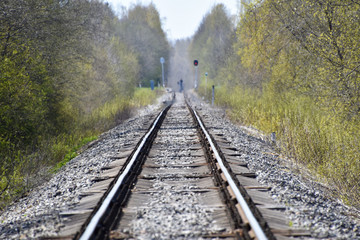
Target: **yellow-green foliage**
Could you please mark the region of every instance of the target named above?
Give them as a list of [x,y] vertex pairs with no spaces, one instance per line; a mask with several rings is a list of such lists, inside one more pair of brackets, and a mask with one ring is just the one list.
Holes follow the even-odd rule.
[[142,107],[153,103],[162,91],[160,90],[151,91],[151,88],[136,88],[133,96],[119,96],[99,107],[95,109],[88,115],[84,119],[83,117],[79,126],[79,132],[93,134],[95,133],[98,134],[107,129],[113,126],[129,116],[131,109],[136,108]]
[[290,0],[264,0],[249,4],[236,30],[237,41],[231,47],[235,50],[228,57],[226,64],[217,74],[215,83],[221,86],[216,89],[216,103],[229,107],[230,116],[235,120],[245,124],[254,126],[266,133],[276,132],[283,153],[310,167],[319,178],[335,187],[342,199],[360,208],[360,145],[360,35],[360,5],[350,0],[327,0],[323,1],[309,0],[304,1]]
[[124,97],[117,97],[114,99],[105,103],[105,104],[95,109],[85,120],[82,127],[85,130],[91,130],[99,133],[104,130],[114,126],[117,123],[123,118],[122,116],[123,114],[127,115],[130,110],[130,97]]
[[200,79],[200,83],[197,90],[198,92],[205,100],[210,102],[212,97],[212,87],[215,83],[214,80],[209,79],[205,80],[205,76],[204,78]]
[[[141,107],[155,102],[156,98],[164,91],[157,89],[153,92],[148,88],[136,88],[133,96],[123,97],[118,97],[93,110],[90,114],[85,115],[80,119],[73,118],[79,121],[75,124],[71,135],[65,134],[61,134],[53,138],[43,142],[39,147],[43,150],[40,152],[36,152],[30,155],[25,155],[19,151],[14,155],[5,159],[1,166],[0,188],[1,192],[0,197],[0,209],[16,196],[23,194],[32,185],[29,181],[32,174],[36,175],[38,171],[39,164],[44,168],[50,166],[51,170],[48,174],[56,172],[69,161],[73,158],[77,156],[77,151],[85,144],[90,141],[95,140],[97,135],[113,126],[117,123],[129,116],[131,109]],[[2,145],[8,144],[0,138]],[[64,106],[65,110],[69,111],[68,107]]]
[[360,204],[358,197],[360,193],[360,145],[360,122],[344,121],[341,117],[325,111],[314,104],[313,100],[309,97],[297,96],[293,93],[283,94],[281,101],[277,95],[269,94],[265,90],[262,94],[259,90],[237,87],[232,89],[225,87],[219,87],[216,91],[216,103],[228,107],[230,117],[234,120],[244,124],[253,126],[268,134],[272,132],[276,132],[277,138],[281,144],[282,151],[287,155],[302,163],[307,165],[322,178],[337,188],[338,192],[347,202],[357,206]]
[[131,102],[131,104],[135,107],[140,107],[148,105],[154,103],[156,99],[163,91],[159,89],[155,88],[155,90],[153,91],[149,88],[137,88],[135,91],[134,96]]
[[[28,189],[43,180],[43,177],[33,182],[32,178],[38,176],[65,158],[65,162],[74,156],[73,147],[78,145],[80,140],[107,130],[129,116],[130,110],[135,104],[130,100],[133,98],[136,86],[142,81],[147,82],[162,75],[159,60],[160,56],[167,58],[169,47],[158,13],[154,5],[133,7],[128,13],[124,12],[120,19],[114,14],[109,5],[99,1],[68,1],[65,5],[41,0],[37,1],[0,1],[0,9],[8,9],[0,12],[0,193],[0,205],[10,199],[15,198]],[[143,100],[140,105],[147,104]]]

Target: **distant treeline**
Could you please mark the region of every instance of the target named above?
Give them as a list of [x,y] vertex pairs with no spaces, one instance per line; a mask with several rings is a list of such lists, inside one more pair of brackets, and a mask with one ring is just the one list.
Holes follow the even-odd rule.
[[95,135],[111,126],[128,112],[136,86],[149,84],[150,79],[158,80],[161,74],[160,56],[168,59],[169,47],[165,33],[162,29],[159,14],[154,5],[144,6],[136,5],[116,16],[108,5],[99,0],[0,0],[0,204],[21,194],[38,181],[37,175],[49,173],[45,167],[50,167],[63,159],[66,152],[82,138]]
[[[230,115],[235,121],[254,126],[267,134],[275,131],[278,141],[278,146],[283,153],[299,162],[307,165],[315,174],[316,178],[326,182],[335,188],[344,201],[360,207],[360,42],[360,0],[261,0],[246,6],[244,15],[236,16],[240,19],[235,28],[234,21],[227,14],[224,5],[217,5],[203,20],[192,41],[190,49],[191,59],[198,59],[202,84],[199,90],[203,95],[210,92],[210,85],[215,83],[217,104],[227,107]],[[205,90],[204,72],[209,72],[208,80],[212,81]]]

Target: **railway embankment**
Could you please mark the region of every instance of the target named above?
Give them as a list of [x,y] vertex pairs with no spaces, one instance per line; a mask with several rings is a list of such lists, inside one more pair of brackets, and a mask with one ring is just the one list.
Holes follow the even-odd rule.
[[[310,234],[301,239],[360,239],[360,229],[359,212],[343,204],[339,200],[329,197],[327,188],[305,176],[300,168],[292,165],[290,160],[283,158],[276,153],[268,143],[245,132],[239,127],[227,120],[223,110],[214,109],[193,97],[190,102],[206,123],[210,133],[228,142],[235,156],[246,164],[250,172],[255,174],[256,180],[266,188],[265,192],[277,205],[286,216],[289,226],[293,228],[306,229]],[[100,177],[114,161],[119,161],[119,155],[126,155],[130,147],[140,140],[150,123],[154,119],[161,104],[151,107],[100,136],[101,137],[79,156],[73,159],[56,174],[50,181],[35,189],[26,196],[7,208],[0,216],[0,238],[11,239],[24,239],[48,236],[57,236],[65,226],[64,213],[72,209],[85,197],[89,194],[89,190],[96,184],[107,180]],[[249,193],[254,189],[248,188]]]

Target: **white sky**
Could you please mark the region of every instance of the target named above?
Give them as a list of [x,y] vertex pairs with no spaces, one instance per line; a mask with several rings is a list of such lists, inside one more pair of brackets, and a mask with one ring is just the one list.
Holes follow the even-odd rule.
[[151,1],[155,5],[160,14],[160,16],[164,30],[170,40],[174,40],[184,38],[191,37],[195,32],[199,26],[205,14],[209,12],[216,3],[223,3],[226,7],[231,15],[234,15],[238,12],[237,5],[238,0],[104,0],[104,2],[109,2],[113,7],[115,11],[119,11],[123,5],[126,9],[135,4],[140,3],[143,5],[148,5]]

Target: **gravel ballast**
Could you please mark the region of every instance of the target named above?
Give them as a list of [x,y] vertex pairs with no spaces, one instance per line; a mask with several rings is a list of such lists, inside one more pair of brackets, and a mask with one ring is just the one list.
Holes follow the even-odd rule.
[[285,215],[289,217],[289,222],[293,227],[308,229],[311,233],[311,237],[305,237],[301,239],[360,239],[360,211],[354,208],[345,205],[338,199],[331,198],[327,187],[311,179],[308,172],[304,167],[297,165],[290,159],[281,158],[273,149],[264,136],[255,129],[242,126],[238,126],[230,122],[226,117],[225,110],[213,108],[208,104],[201,102],[192,94],[191,101],[201,115],[206,116],[212,127],[221,128],[228,141],[233,143],[233,147],[237,148],[243,159],[248,165],[249,169],[257,174],[257,180],[262,184],[271,187],[270,193],[273,199],[280,204],[286,206],[286,210]]
[[[243,160],[247,162],[250,170],[257,173],[257,180],[262,184],[271,187],[270,196],[278,203],[286,206],[286,213],[293,226],[309,229],[312,236],[303,239],[360,239],[360,213],[356,209],[346,206],[339,200],[331,198],[324,186],[300,174],[299,167],[294,166],[290,160],[281,158],[272,150],[270,145],[261,139],[248,134],[244,127],[234,125],[226,118],[224,110],[215,109],[193,98],[192,103],[200,114],[211,118],[211,126],[223,129],[224,135],[242,155]],[[118,154],[118,150],[124,147],[150,117],[157,113],[157,109],[161,106],[161,102],[142,111],[137,116],[128,120],[100,136],[99,140],[93,143],[90,147],[77,157],[73,159],[48,181],[32,191],[28,195],[11,205],[0,214],[0,239],[32,239],[42,236],[55,236],[63,226],[59,213],[74,206],[81,199],[81,194],[91,187],[95,179],[102,171],[101,169],[112,161],[112,156]],[[154,211],[161,212],[161,210],[154,209]]]
[[[191,120],[190,112],[185,108],[185,103],[181,95],[177,95],[177,100],[167,114],[166,120],[159,131],[153,145],[154,150],[150,157],[145,161],[152,167],[143,166],[144,176],[152,180],[141,180],[147,182],[147,184],[142,183],[150,189],[146,190],[152,193],[146,195],[146,200],[141,201],[137,200],[135,196],[143,195],[146,193],[135,189],[133,193],[134,200],[130,199],[125,212],[132,208],[128,206],[134,206],[132,211],[136,210],[136,217],[132,219],[129,229],[129,234],[136,239],[197,239],[204,235],[209,235],[213,233],[222,233],[225,229],[221,226],[217,226],[217,222],[213,217],[212,213],[217,210],[221,212],[221,207],[207,204],[206,202],[208,189],[202,187],[196,183],[207,180],[208,187],[213,186],[213,181],[211,177],[204,177],[210,170],[193,170],[188,164],[194,164],[196,160],[203,164],[207,164],[205,158],[202,159],[196,156],[192,156],[190,147],[196,142],[200,145],[200,139],[188,137],[192,135],[196,137],[197,131],[195,125]],[[212,199],[213,202],[221,202],[220,197],[216,200]],[[224,216],[226,222],[228,220],[224,210]],[[231,226],[228,222],[228,229],[231,230]],[[139,188],[141,189],[141,184],[138,182]]]
[[94,180],[99,176],[104,166],[106,166],[114,160],[112,157],[118,154],[119,149],[123,148],[133,140],[135,135],[140,135],[137,130],[142,128],[145,122],[157,114],[159,109],[162,105],[162,101],[168,100],[170,96],[164,96],[159,99],[157,104],[150,106],[138,111],[137,116],[128,120],[112,129],[102,134],[89,148],[73,159],[57,173],[52,177],[50,181],[43,184],[32,191],[25,197],[16,202],[3,211],[0,216],[0,239],[32,239],[44,236],[55,236],[64,225],[61,221],[60,213],[73,207],[80,201],[82,193],[85,193],[95,182]]

